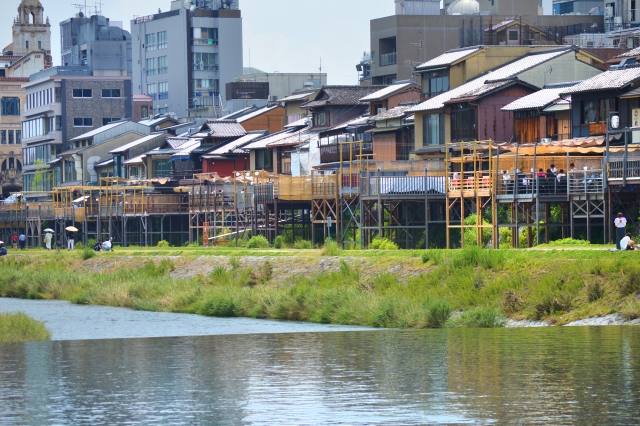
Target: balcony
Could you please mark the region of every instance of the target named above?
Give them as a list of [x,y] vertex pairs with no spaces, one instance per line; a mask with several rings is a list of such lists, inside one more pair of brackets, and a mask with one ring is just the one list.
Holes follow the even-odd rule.
[[193,45],[210,45],[217,46],[218,44],[218,39],[197,38],[194,38],[193,41]]
[[400,199],[405,198],[424,197],[426,194],[444,196],[446,188],[445,176],[411,176],[407,175],[401,176],[380,176],[374,172],[369,172],[360,178],[360,195],[363,197],[379,197],[396,198]]
[[397,62],[397,55],[396,51],[391,53],[384,54],[380,54],[380,64],[378,65],[382,66],[395,65]]
[[192,64],[192,70],[195,71],[219,71],[219,65],[215,64]]
[[334,144],[322,145],[319,147],[320,151],[320,157],[321,163],[325,163],[340,162],[340,151],[342,151],[342,161],[359,160],[361,155],[364,157],[373,155],[373,142],[363,142],[361,151],[359,144]]

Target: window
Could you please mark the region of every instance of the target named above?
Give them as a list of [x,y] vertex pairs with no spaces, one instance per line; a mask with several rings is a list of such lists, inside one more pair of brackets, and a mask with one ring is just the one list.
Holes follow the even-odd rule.
[[463,141],[476,139],[476,110],[467,103],[455,104],[451,112],[451,141]]
[[218,28],[202,28],[193,28],[193,45],[218,45]]
[[26,43],[26,49],[29,49],[29,41],[24,42]]
[[426,83],[425,88],[427,96],[432,97],[449,90],[449,70],[442,70],[440,71],[429,72],[426,77],[428,80]]
[[50,160],[51,156],[55,156],[55,152],[50,152],[52,148],[55,150],[55,146],[47,145],[41,145],[39,146],[31,147],[23,149],[23,160],[25,165],[33,165],[37,161],[41,161],[45,162]]
[[13,130],[9,130],[8,133],[8,144],[14,144],[15,140],[14,139],[14,132]]
[[157,32],[157,43],[158,41],[157,48],[158,50],[167,48],[167,31]]
[[149,117],[149,107],[146,105],[142,106],[141,107],[141,119],[144,119]]
[[121,93],[120,89],[102,89],[102,98],[120,98]]
[[328,113],[324,112],[316,112],[313,116],[314,123],[314,127],[324,127],[329,126],[329,118]]
[[218,80],[210,79],[193,79],[192,82],[192,86],[194,91],[218,91],[218,86],[217,84]]
[[423,116],[423,146],[436,145],[444,144],[444,112],[439,114],[427,114]]
[[2,145],[6,145],[7,143],[7,130],[0,130],[0,141]]
[[42,42],[40,41],[38,41],[38,49],[41,50],[42,50]]
[[61,89],[60,87],[56,87],[55,90],[55,102],[57,103],[61,102]]
[[192,54],[192,60],[193,70],[217,70],[217,53],[203,53],[197,52]]
[[93,127],[93,125],[92,118],[74,118],[74,127]]
[[92,89],[73,89],[73,98],[92,98]]
[[157,84],[155,83],[151,83],[153,84],[147,84],[147,95],[151,96],[154,100],[156,100],[157,88]]
[[157,67],[158,65],[157,72],[159,74],[165,74],[168,72],[167,61],[167,56],[162,56],[157,58]]
[[153,165],[155,176],[153,177],[159,177],[168,176],[172,174],[172,161],[169,159],[165,159],[161,160],[154,160]]
[[16,130],[15,133],[15,142],[17,145],[21,144],[22,135],[20,130]]
[[273,171],[273,150],[266,149],[264,150],[258,150],[256,153],[256,169],[258,170]]
[[164,114],[168,113],[168,107],[163,107],[161,108],[157,108],[157,113],[160,114]]
[[156,50],[156,36],[155,32],[150,34],[146,34],[145,40],[146,46],[146,51],[152,51]]
[[158,99],[160,100],[164,99],[168,99],[168,82],[161,82],[159,83],[158,84]]
[[508,31],[508,37],[509,41],[518,41],[519,39],[519,32],[516,30],[512,30]]
[[7,116],[20,116],[20,102],[19,98],[15,97],[3,97],[1,101],[2,109],[2,115]]
[[56,116],[55,117],[55,130],[58,131],[62,130],[62,116],[58,115]]
[[66,159],[64,162],[64,182],[71,182],[77,180],[76,175],[75,160],[71,159]]
[[117,122],[121,120],[120,118],[103,118],[102,121],[102,125],[104,126],[109,124],[113,122]]
[[152,76],[156,74],[156,58],[149,58],[147,59],[146,60],[146,75],[148,76]]
[[582,124],[595,123],[605,123],[610,111],[617,111],[617,99],[613,98],[608,99],[604,99],[588,101],[583,101],[582,104],[583,119]]

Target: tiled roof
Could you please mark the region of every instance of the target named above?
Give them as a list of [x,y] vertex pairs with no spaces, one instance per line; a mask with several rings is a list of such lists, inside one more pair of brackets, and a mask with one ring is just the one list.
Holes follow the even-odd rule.
[[508,19],[496,24],[489,28],[487,28],[483,31],[487,32],[490,31],[495,31],[503,27],[505,27],[514,22],[516,22],[516,21],[512,19]]
[[216,138],[227,137],[236,137],[243,136],[247,133],[245,129],[235,120],[214,120],[208,121],[205,125],[209,130],[209,135]]
[[404,117],[405,113],[411,106],[398,106],[370,118],[370,120],[377,121],[382,121]]
[[310,124],[311,118],[312,117],[304,117],[299,120],[295,121],[284,126],[285,129],[289,128],[300,127],[305,127]]
[[232,120],[242,116],[252,111],[257,109],[258,108],[252,105],[231,113],[219,118],[221,120]]
[[474,53],[478,51],[484,47],[482,46],[474,46],[472,47],[457,49],[450,50],[439,56],[419,65],[416,69],[419,70],[433,67],[438,66],[450,65],[461,59]]
[[110,151],[109,152],[110,154],[124,152],[136,146],[146,142],[155,138],[159,136],[159,134],[152,134],[142,138],[126,144]]
[[264,114],[272,111],[279,108],[285,108],[280,105],[277,104],[272,106],[268,106],[255,110],[236,119],[240,123],[244,122]]
[[302,93],[294,94],[284,97],[279,100],[280,102],[293,101],[297,101],[304,100],[315,94],[315,92],[308,92],[306,93]]
[[534,67],[538,66],[547,61],[569,53],[573,52],[573,48],[563,48],[550,51],[544,51],[540,53],[533,53],[494,70],[485,75],[470,81],[458,87],[434,97],[408,110],[410,112],[414,112],[438,110],[443,108],[445,102],[455,98],[459,98],[463,95],[470,93],[484,85],[488,81],[495,81],[517,76],[517,75]]
[[142,120],[137,123],[150,127],[153,127],[157,125],[166,121],[178,122],[178,121],[169,116],[165,115],[155,118],[153,117]]
[[513,111],[530,109],[543,108],[553,103],[560,98],[560,94],[568,89],[566,87],[557,88],[543,89],[529,95],[521,98],[505,106],[500,110],[504,111]]
[[371,94],[360,99],[361,102],[369,102],[381,100],[386,98],[408,88],[412,86],[418,87],[418,85],[410,82],[404,83],[391,85],[385,88]]
[[291,146],[302,145],[308,142],[315,137],[317,137],[320,132],[319,130],[314,130],[306,129],[300,132],[295,132],[287,137],[269,143],[266,147]]
[[188,156],[194,149],[198,148],[201,144],[201,139],[190,139],[189,141],[181,146],[173,156],[175,157],[179,157]]
[[242,148],[249,143],[254,140],[265,135],[268,131],[253,131],[242,137],[228,143],[223,146],[208,152],[204,155],[205,159],[208,156],[219,156],[234,153],[238,153],[238,151],[249,152],[241,149]]
[[640,56],[640,47],[638,47],[633,49],[619,55],[615,56],[615,58],[633,57]]
[[587,79],[576,85],[565,89],[562,93],[570,94],[593,91],[612,89],[621,89],[633,82],[640,79],[640,68],[627,68],[629,69],[617,70],[612,70],[604,72],[591,78]]
[[[302,107],[307,108],[329,105],[363,105],[367,102],[361,102],[361,98],[378,91],[386,87],[387,86],[324,86],[316,96],[315,99],[303,104]],[[323,98],[326,93],[327,98]]]
[[176,137],[172,138],[167,138],[167,143],[171,148],[175,149],[181,146],[190,140],[188,139],[190,138],[182,137]]
[[484,84],[478,87],[473,88],[467,92],[458,95],[443,103],[451,103],[455,102],[460,99],[477,98],[483,95],[510,85],[518,81],[516,77],[512,79],[506,79],[498,81],[488,81]]
[[70,141],[80,140],[89,138],[94,137],[94,136],[106,131],[124,124],[128,123],[128,121],[119,121],[121,122],[111,123],[88,132],[71,139]]
[[132,97],[134,101],[153,101],[153,99],[151,96],[147,95],[139,94],[137,94]]
[[292,129],[288,129],[286,130],[259,138],[258,138],[244,147],[245,150],[264,149],[269,144],[280,140],[285,139],[293,135],[298,135],[299,131]]

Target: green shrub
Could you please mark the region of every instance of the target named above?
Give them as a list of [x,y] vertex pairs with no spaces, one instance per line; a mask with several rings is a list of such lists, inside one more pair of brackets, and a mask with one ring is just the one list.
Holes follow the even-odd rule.
[[280,235],[279,235],[275,238],[274,243],[274,248],[278,249],[282,249],[286,247],[286,242],[284,236]]
[[313,245],[310,241],[306,240],[296,240],[293,245],[294,249],[313,249]]
[[504,266],[506,259],[505,253],[503,251],[490,249],[482,249],[476,246],[472,246],[460,251],[453,257],[453,265],[455,268],[474,267],[479,266],[486,269],[499,270]]
[[567,245],[586,245],[590,244],[590,242],[586,240],[575,239],[571,238],[567,238],[563,239],[557,240],[549,242],[550,245],[558,246]]
[[386,238],[374,238],[370,244],[369,247],[370,249],[383,250],[398,250],[399,248],[397,244],[393,242]]
[[199,314],[208,316],[219,317],[236,317],[236,307],[232,297],[226,296],[219,296],[217,297],[206,300],[202,307],[198,312]]
[[269,245],[270,247],[268,240],[263,236],[262,235],[258,235],[251,237],[251,239],[247,242],[246,247],[246,248],[252,249],[263,248],[269,248]]
[[586,288],[588,301],[592,303],[600,299],[604,296],[604,287],[598,282],[593,282],[588,284],[587,284]]
[[545,294],[542,298],[535,306],[535,319],[539,320],[548,315],[553,315],[569,311],[572,306],[572,300],[570,296],[566,294],[553,295],[551,294]]
[[92,258],[96,256],[97,254],[93,249],[87,246],[88,247],[84,247],[80,253],[80,255],[83,260],[87,260]]
[[446,300],[438,300],[434,302],[427,304],[427,314],[426,318],[428,327],[433,328],[440,328],[444,327],[446,323],[449,319],[451,315],[452,311],[451,307]]
[[640,290],[640,270],[632,270],[627,273],[625,277],[622,278],[619,285],[622,296],[626,296],[634,294]]
[[86,247],[81,243],[83,242],[78,242],[74,244],[74,249],[81,250],[82,250]]
[[333,241],[329,240],[324,244],[322,251],[322,255],[325,256],[338,256],[340,251],[337,243]]
[[97,243],[96,239],[92,238],[89,238],[87,241],[87,246],[91,248],[93,248],[96,244]]
[[640,317],[640,303],[636,301],[629,301],[622,305],[621,312],[622,316],[627,320],[634,320]]
[[479,307],[464,312],[458,316],[449,320],[447,323],[447,327],[454,328],[494,328],[503,327],[506,323],[506,316],[496,309],[484,307]]
[[0,343],[36,341],[51,340],[51,334],[42,322],[37,321],[23,313],[0,313]]
[[170,247],[170,245],[168,241],[164,240],[160,240],[159,242],[158,240],[157,247],[160,248],[166,248]]
[[438,265],[442,263],[445,257],[445,254],[443,250],[435,249],[430,249],[423,252],[421,257],[424,264],[430,262],[434,265]]

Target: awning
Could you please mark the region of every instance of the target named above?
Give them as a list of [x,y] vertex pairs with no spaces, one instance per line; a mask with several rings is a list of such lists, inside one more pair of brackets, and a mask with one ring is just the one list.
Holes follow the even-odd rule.
[[571,110],[571,104],[567,103],[561,103],[563,104],[558,104],[552,105],[544,109],[543,108],[543,112],[552,112],[567,111]]
[[496,145],[503,149],[515,153],[516,151],[521,155],[536,155],[555,154],[576,153],[580,154],[601,153],[605,152],[605,138],[601,136],[599,137],[589,137],[568,139],[561,141],[557,141],[534,144],[523,144],[517,145],[506,143]]

